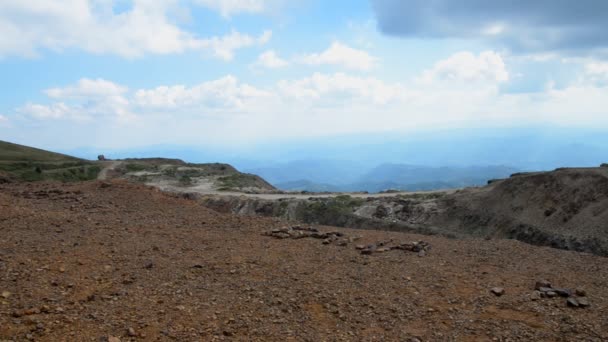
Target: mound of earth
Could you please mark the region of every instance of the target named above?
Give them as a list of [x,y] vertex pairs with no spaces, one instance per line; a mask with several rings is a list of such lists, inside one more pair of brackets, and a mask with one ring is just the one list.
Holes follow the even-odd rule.
[[299,228],[273,218],[247,217],[223,214],[207,209],[198,203],[142,185],[117,180],[66,184],[13,183],[0,186],[0,340],[71,341],[202,341],[217,340],[286,341],[358,340],[367,341],[541,341],[608,341],[608,298],[605,287],[608,265],[603,257],[525,244],[514,240],[450,239],[401,233],[326,227]]
[[21,145],[0,141],[0,182],[9,180],[20,181],[30,181],[53,180],[66,182],[71,181],[76,181],[91,180],[96,178],[100,170],[99,166],[93,162],[61,154]]
[[442,213],[429,221],[435,225],[461,232],[477,232],[486,236],[502,238],[514,238],[535,244],[608,255],[608,168],[580,168],[576,169],[560,169],[550,172],[517,174],[507,179],[493,182],[485,188],[464,190],[445,197],[438,203],[443,209]]
[[246,193],[268,193],[277,192],[276,188],[257,175],[242,173],[229,164],[215,163],[207,163],[203,164],[187,163],[178,159],[154,158],[128,159],[106,162],[106,169],[102,179],[121,178],[157,187],[163,190],[173,192],[197,192],[208,193],[232,191]]

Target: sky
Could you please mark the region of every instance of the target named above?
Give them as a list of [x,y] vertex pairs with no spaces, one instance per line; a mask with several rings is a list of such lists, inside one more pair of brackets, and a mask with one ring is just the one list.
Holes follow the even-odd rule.
[[4,0],[0,4],[0,139],[54,150],[93,149],[134,149],[163,145],[222,148],[246,151],[248,147],[297,141],[319,141],[341,136],[402,136],[453,129],[458,130],[530,127],[556,127],[583,132],[608,130],[608,18],[607,0],[489,0],[352,0],[346,1],[288,0]]

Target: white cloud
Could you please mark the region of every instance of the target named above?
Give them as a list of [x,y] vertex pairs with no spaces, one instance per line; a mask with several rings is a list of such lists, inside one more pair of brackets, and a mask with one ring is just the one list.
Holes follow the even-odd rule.
[[236,31],[233,31],[229,34],[222,37],[215,37],[198,42],[197,45],[203,48],[210,49],[213,51],[215,56],[224,60],[229,61],[233,59],[235,50],[256,45],[264,45],[271,39],[272,31],[266,30],[258,38],[249,35],[240,33]]
[[96,54],[111,54],[129,58],[136,58],[148,54],[171,54],[189,51],[209,51],[216,56],[226,60],[232,59],[235,50],[257,44],[265,44],[270,37],[270,30],[258,38],[236,32],[223,36],[204,38],[180,28],[169,14],[179,8],[179,2],[172,0],[135,0],[131,8],[124,12],[118,13],[114,12],[112,0],[74,0],[70,1],[4,0],[0,4],[0,57],[10,55],[34,57],[44,50],[62,51],[75,48]]
[[[11,125],[19,119],[19,113],[29,118],[43,120],[46,128],[65,125],[75,132],[86,125],[112,127],[114,122],[124,123],[118,131],[106,130],[102,134],[114,134],[117,146],[136,136],[138,144],[158,144],[161,137],[165,143],[201,142],[223,144],[267,140],[368,132],[400,131],[462,127],[477,125],[501,126],[515,123],[532,124],[583,125],[608,128],[608,84],[574,81],[570,85],[557,89],[549,86],[544,92],[531,93],[501,93],[497,84],[509,77],[498,62],[499,68],[483,67],[465,72],[451,72],[459,77],[446,77],[448,66],[462,67],[463,63],[447,63],[441,62],[436,63],[431,83],[421,83],[418,79],[390,82],[374,77],[352,73],[315,73],[307,77],[282,80],[265,87],[245,83],[230,75],[192,85],[174,84],[142,89],[129,89],[125,86],[101,79],[83,79],[71,85],[45,90],[50,103],[28,103],[11,113]],[[588,66],[589,73],[603,75],[605,70],[602,65]],[[445,79],[459,81],[445,83]],[[446,61],[459,61],[450,57]],[[474,57],[483,60],[482,54]]]
[[58,101],[47,105],[29,103],[17,109],[18,113],[37,119],[88,120],[93,118],[102,116],[113,117],[123,120],[131,119],[135,116],[129,110],[130,101],[125,97],[128,91],[127,87],[102,79],[94,79],[83,78],[74,85],[63,87],[58,87],[47,89],[44,92],[50,99]]
[[103,79],[93,79],[84,78],[78,81],[77,85],[60,88],[51,88],[44,91],[51,98],[57,99],[74,98],[94,98],[123,95],[128,89],[128,88]]
[[10,120],[7,117],[1,114],[0,115],[0,124],[6,123]]
[[217,11],[224,17],[229,17],[234,14],[243,13],[258,13],[273,12],[284,5],[288,1],[282,0],[195,0],[196,3]]
[[292,81],[283,80],[278,82],[278,91],[286,97],[304,101],[317,100],[327,101],[327,100],[343,102],[347,104],[351,102],[368,101],[374,104],[385,104],[404,97],[406,91],[405,87],[399,84],[388,84],[376,78],[351,76],[343,73],[338,73],[330,75],[315,73],[311,76],[303,79]]
[[349,69],[365,71],[370,71],[377,63],[377,59],[365,51],[352,48],[339,42],[335,42],[323,52],[301,56],[297,61],[304,64],[313,65],[327,65],[342,66]]
[[268,50],[259,55],[257,59],[253,64],[253,67],[257,67],[273,69],[285,67],[289,65],[289,62],[279,57],[274,50]]
[[76,117],[72,114],[75,114],[72,108],[62,102],[58,102],[50,105],[45,105],[28,103],[21,107],[17,109],[17,112],[23,114],[30,116],[37,119],[62,119],[70,117],[71,118]]
[[608,83],[608,62],[593,61],[585,64],[584,69],[584,79],[589,82],[593,82]]
[[420,79],[421,82],[430,83],[436,81],[453,81],[476,82],[504,82],[509,80],[509,74],[502,58],[498,53],[491,51],[486,51],[482,52],[477,56],[470,52],[464,51],[455,54],[444,60],[437,62],[431,69],[424,72]]
[[173,109],[196,108],[201,109],[223,109],[246,108],[249,103],[257,98],[262,98],[272,96],[268,92],[261,90],[249,85],[240,83],[237,78],[229,75],[219,79],[202,83],[192,87],[187,87],[183,85],[166,86],[162,86],[151,89],[141,89],[136,91],[134,95],[134,101],[141,109],[160,109],[162,110]]

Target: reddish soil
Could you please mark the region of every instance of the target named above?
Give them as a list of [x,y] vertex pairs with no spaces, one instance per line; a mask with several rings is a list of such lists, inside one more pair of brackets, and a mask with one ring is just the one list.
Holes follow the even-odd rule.
[[[347,245],[323,244],[318,238],[276,239],[261,233],[288,224],[273,219],[241,217],[213,212],[194,201],[175,197],[151,188],[119,181],[74,184],[0,184],[0,341],[208,341],[213,340],[286,341],[597,341],[608,341],[608,265],[607,258],[555,249],[536,247],[512,240],[459,240],[399,233],[320,227],[321,231],[337,231],[358,240]],[[586,308],[568,308],[564,297],[531,300],[536,280],[547,279],[556,286],[585,289],[590,306]],[[364,256],[354,246],[393,238],[394,242],[427,241],[433,248],[424,256],[400,249]],[[499,297],[489,292],[492,287],[503,287],[506,293]]]

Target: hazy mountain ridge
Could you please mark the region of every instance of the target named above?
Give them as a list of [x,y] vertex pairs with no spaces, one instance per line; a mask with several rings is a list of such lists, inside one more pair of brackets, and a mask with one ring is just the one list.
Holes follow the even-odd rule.
[[[259,175],[280,189],[291,191],[326,191],[339,192],[362,191],[377,192],[389,189],[395,189],[415,191],[486,185],[488,180],[499,178],[505,178],[521,170],[512,167],[504,166],[431,167],[429,166],[385,163],[372,168],[367,171],[363,168],[352,170],[348,168],[353,164],[347,161],[343,165],[338,162],[332,162],[324,165],[322,161],[311,161],[309,165],[305,160],[295,163],[289,163],[269,168],[261,168],[246,171]],[[302,170],[309,170],[314,168],[322,169],[323,172],[307,174]],[[331,175],[324,179],[324,174]]]

